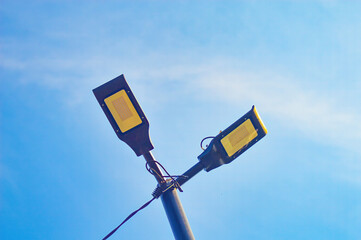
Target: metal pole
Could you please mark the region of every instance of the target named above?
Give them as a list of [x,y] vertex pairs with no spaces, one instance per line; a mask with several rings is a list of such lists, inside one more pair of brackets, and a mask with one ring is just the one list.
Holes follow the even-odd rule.
[[[169,222],[171,226],[174,236],[176,240],[193,240],[195,239],[191,230],[189,223],[182,206],[176,189],[171,188],[171,189],[165,192],[161,195],[161,199]],[[151,152],[143,154],[145,159],[148,163],[150,167],[156,171],[155,177],[159,184],[163,184],[166,183],[165,179],[163,176],[161,171],[158,166],[154,161],[155,161],[154,157]]]
[[172,189],[165,192],[161,195],[161,199],[170,224],[173,232],[173,234],[176,240],[194,240],[194,237],[186,216],[179,198],[176,189],[172,188]]

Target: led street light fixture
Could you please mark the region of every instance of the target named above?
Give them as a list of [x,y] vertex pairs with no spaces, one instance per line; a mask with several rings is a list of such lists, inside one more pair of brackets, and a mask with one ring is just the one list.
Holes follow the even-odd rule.
[[254,105],[251,110],[230,126],[215,137],[212,140],[209,145],[205,150],[198,158],[204,167],[207,172],[224,164],[227,164],[231,162],[239,156],[267,134],[267,130],[262,121]]
[[137,156],[143,155],[153,149],[153,146],[150,140],[149,133],[149,123],[136,99],[133,94],[123,75],[121,75],[116,78],[94,89],[93,92],[119,139],[125,142],[133,149]]

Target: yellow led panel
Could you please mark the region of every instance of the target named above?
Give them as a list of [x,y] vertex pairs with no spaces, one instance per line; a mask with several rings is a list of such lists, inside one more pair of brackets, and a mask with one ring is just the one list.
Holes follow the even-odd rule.
[[221,143],[225,149],[229,157],[230,157],[245,146],[250,142],[256,137],[257,137],[257,132],[254,127],[250,119],[248,119],[223,138],[221,139]]
[[130,100],[125,90],[121,90],[105,99],[105,103],[110,111],[121,131],[123,133],[141,124],[143,122],[142,121],[133,105]]

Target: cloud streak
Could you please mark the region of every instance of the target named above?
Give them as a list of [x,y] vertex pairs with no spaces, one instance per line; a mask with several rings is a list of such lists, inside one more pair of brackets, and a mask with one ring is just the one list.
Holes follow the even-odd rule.
[[[361,140],[361,129],[358,123],[361,121],[361,112],[357,110],[357,104],[351,105],[347,102],[343,100],[343,96],[337,93],[337,89],[331,88],[327,90],[316,87],[309,84],[302,84],[302,80],[293,78],[281,72],[273,71],[266,69],[261,69],[257,72],[244,70],[246,69],[241,63],[238,69],[235,67],[229,67],[233,61],[224,59],[220,62],[216,61],[210,62],[203,64],[191,64],[170,66],[166,69],[158,69],[153,72],[148,71],[147,75],[155,80],[161,81],[165,84],[171,79],[181,81],[189,88],[196,88],[201,94],[204,100],[214,99],[236,106],[243,103],[256,104],[262,111],[262,115],[266,114],[273,119],[277,120],[290,131],[296,131],[311,139],[336,146],[340,146],[360,153],[358,145]],[[349,89],[343,89],[346,93]]]
[[246,101],[257,103],[261,107],[263,112],[265,112],[289,127],[297,130],[308,136],[316,139],[320,141],[330,142],[337,145],[350,146],[356,150],[357,148],[356,144],[360,142],[361,138],[361,130],[358,123],[361,121],[361,113],[356,111],[357,106],[351,106],[347,107],[340,96],[335,96],[333,92],[323,92],[319,89],[308,89],[300,84],[295,79],[291,79],[274,74],[263,74],[235,72],[226,74],[219,73],[201,77],[199,86],[213,95],[218,95],[219,99],[232,103]]
[[[361,141],[361,129],[358,124],[361,120],[361,113],[356,111],[357,106],[348,105],[343,101],[342,97],[331,90],[323,90],[302,83],[301,79],[296,79],[276,70],[272,71],[258,66],[251,67],[231,59],[224,58],[210,59],[196,63],[191,56],[172,56],[157,54],[150,54],[143,56],[131,56],[125,61],[116,56],[95,56],[86,59],[78,58],[71,58],[28,61],[20,61],[3,59],[0,63],[2,68],[20,70],[30,76],[23,81],[28,82],[35,82],[49,87],[63,89],[65,84],[93,87],[102,81],[116,76],[103,76],[112,72],[120,73],[119,69],[125,72],[127,78],[131,79],[139,86],[146,86],[148,89],[160,85],[168,85],[172,82],[176,82],[185,88],[175,89],[173,93],[185,91],[195,87],[203,100],[216,99],[227,104],[236,105],[240,103],[255,104],[261,109],[262,115],[266,114],[270,117],[280,122],[290,130],[295,130],[312,139],[322,142],[327,142],[333,145],[345,147],[360,152],[356,144]],[[73,90],[68,94],[76,94]],[[156,101],[156,99],[147,99],[151,101]],[[78,92],[77,99],[81,98]],[[258,71],[247,69],[259,69]]]

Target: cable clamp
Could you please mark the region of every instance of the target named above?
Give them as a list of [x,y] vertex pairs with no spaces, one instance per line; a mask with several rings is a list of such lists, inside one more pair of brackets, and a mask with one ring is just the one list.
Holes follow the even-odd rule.
[[171,191],[171,190],[175,189],[179,189],[180,192],[183,192],[179,184],[176,180],[170,180],[166,182],[164,182],[161,184],[159,186],[159,183],[154,191],[153,190],[152,196],[156,198],[158,198],[165,192],[169,190]]

